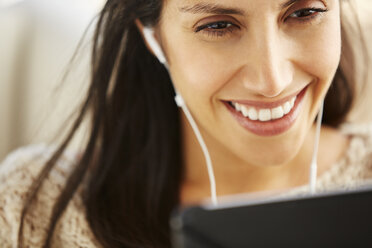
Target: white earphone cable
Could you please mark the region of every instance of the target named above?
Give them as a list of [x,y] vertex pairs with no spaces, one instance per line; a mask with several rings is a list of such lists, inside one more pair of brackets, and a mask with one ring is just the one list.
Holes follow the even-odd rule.
[[311,194],[315,194],[316,190],[317,176],[317,168],[318,166],[317,161],[319,145],[321,126],[323,116],[324,100],[321,103],[320,109],[318,114],[316,128],[315,141],[314,143],[313,154],[310,169],[310,178],[309,182],[310,192]]
[[203,152],[206,162],[210,184],[211,200],[213,205],[216,206],[218,205],[215,177],[214,174],[213,167],[209,152],[207,147],[198,128],[198,127],[194,120],[183,99],[177,92],[176,95],[175,99],[177,104],[183,111],[190,124],[199,143]]
[[[200,131],[185,102],[181,95],[178,92],[174,85],[173,86],[176,94],[175,99],[177,106],[181,108],[190,124],[197,139],[204,155],[208,172],[209,180],[210,184],[211,200],[213,205],[216,206],[218,205],[215,177],[214,174],[213,167],[209,152],[200,132]],[[161,48],[158,43],[155,39],[154,34],[154,30],[148,27],[144,27],[143,32],[145,38],[152,49],[155,55],[161,63],[165,66],[168,71],[169,67],[167,61]]]

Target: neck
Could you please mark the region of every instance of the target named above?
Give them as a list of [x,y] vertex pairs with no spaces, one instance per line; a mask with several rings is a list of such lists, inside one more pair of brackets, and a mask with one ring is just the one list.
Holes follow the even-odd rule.
[[[230,154],[227,154],[225,147],[220,146],[203,135],[203,137],[209,150],[213,162],[213,166],[217,187],[217,196],[241,193],[247,193],[260,191],[285,190],[290,188],[308,183],[311,158],[313,151],[315,132],[315,124],[306,137],[301,148],[295,157],[287,163],[279,166],[259,166],[251,165]],[[183,120],[184,159],[186,168],[186,172],[184,184],[185,190],[194,198],[205,198],[210,196],[210,184],[204,157],[199,144],[192,130],[187,121]]]

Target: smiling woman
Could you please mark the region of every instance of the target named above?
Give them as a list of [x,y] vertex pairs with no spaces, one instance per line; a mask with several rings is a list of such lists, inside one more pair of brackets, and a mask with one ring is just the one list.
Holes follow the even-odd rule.
[[[267,1],[251,6],[240,1],[235,1],[229,4],[230,8],[206,6],[181,7],[181,15],[174,10],[179,8],[177,1],[169,1],[164,9],[158,30],[160,39],[169,63],[169,69],[173,83],[185,100],[202,130],[203,135],[215,161],[217,177],[219,177],[217,168],[225,168],[226,164],[243,165],[247,173],[236,172],[248,181],[252,181],[248,175],[255,175],[251,170],[262,170],[264,165],[285,165],[296,170],[303,170],[298,165],[297,156],[303,156],[306,162],[309,155],[304,156],[300,149],[311,151],[313,132],[311,128],[320,105],[331,83],[339,64],[341,47],[340,10],[338,1],[299,1],[283,4],[288,7],[281,8],[277,1]],[[194,154],[188,154],[193,160],[187,168],[200,168],[201,160]],[[193,137],[186,125],[184,131],[188,137]],[[234,15],[220,15],[224,12],[240,14]],[[279,173],[289,173],[282,166]],[[182,12],[186,9],[192,12]],[[186,152],[189,146],[186,142]],[[231,25],[225,27],[223,23]]]
[[[337,187],[355,187],[372,178],[372,170],[369,162],[372,157],[372,125],[344,124],[355,99],[361,71],[357,71],[355,58],[349,36],[358,37],[363,50],[363,39],[355,18],[349,21],[343,11],[351,11],[352,6],[348,1],[328,0],[234,0],[204,1],[109,0],[101,12],[95,34],[92,55],[92,78],[87,97],[71,132],[57,150],[39,146],[20,150],[9,157],[0,168],[0,242],[12,248],[16,242],[21,247],[171,247],[168,222],[171,211],[179,205],[197,204],[209,197],[212,187],[212,196],[268,191],[294,194],[308,190],[310,164],[315,157],[318,167],[313,166],[314,176],[319,176],[315,190],[327,190]],[[70,141],[85,118],[90,118],[91,125],[88,143],[73,155],[66,152]],[[323,123],[317,127],[315,121],[325,102]]]

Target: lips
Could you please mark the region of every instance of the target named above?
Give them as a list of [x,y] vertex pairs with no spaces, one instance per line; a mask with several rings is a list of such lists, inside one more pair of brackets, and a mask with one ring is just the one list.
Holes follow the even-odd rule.
[[247,101],[225,101],[223,102],[229,111],[241,126],[247,130],[259,136],[271,136],[278,135],[290,129],[298,117],[302,106],[303,98],[307,90],[306,86],[300,93],[289,96],[279,101],[271,103]]

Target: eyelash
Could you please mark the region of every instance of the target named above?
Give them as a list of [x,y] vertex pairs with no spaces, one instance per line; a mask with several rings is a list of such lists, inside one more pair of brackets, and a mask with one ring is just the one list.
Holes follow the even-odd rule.
[[[230,34],[235,30],[240,28],[239,26],[231,22],[227,21],[220,21],[216,22],[210,23],[203,25],[202,25],[196,28],[195,33],[197,33],[201,31],[211,36],[221,37],[226,35],[230,33]],[[214,28],[212,27],[217,25],[222,25],[227,27],[219,28]]]
[[[197,33],[201,31],[207,35],[213,37],[220,37],[233,33],[236,29],[240,29],[241,28],[237,25],[231,22],[227,21],[217,21],[219,22],[215,22],[206,24],[200,26],[195,29],[195,33]],[[298,21],[302,23],[306,23],[310,22],[320,14],[328,11],[328,9],[316,8],[305,8],[296,11],[292,13],[292,14],[285,18],[285,22],[288,18],[294,18]],[[290,17],[295,14],[299,14],[302,12],[310,12],[310,14],[302,17]],[[221,25],[226,26],[228,27],[218,28],[214,28],[212,27],[216,25]]]
[[296,11],[284,19],[287,20],[287,18],[289,18],[294,14],[302,12],[313,12],[303,17],[292,17],[297,19],[301,22],[305,22],[310,21],[314,18],[315,18],[320,14],[328,11],[328,9],[316,8],[305,8]]

